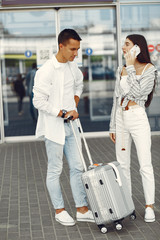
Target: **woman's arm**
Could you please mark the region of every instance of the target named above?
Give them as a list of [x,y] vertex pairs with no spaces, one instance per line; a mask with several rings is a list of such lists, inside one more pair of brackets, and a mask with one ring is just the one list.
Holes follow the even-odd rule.
[[117,100],[119,93],[119,81],[121,69],[118,68],[116,74],[116,80],[114,92],[113,97],[113,104],[111,112],[111,116],[110,123],[109,132],[111,133],[115,133],[116,131],[116,120],[115,118],[117,106]]

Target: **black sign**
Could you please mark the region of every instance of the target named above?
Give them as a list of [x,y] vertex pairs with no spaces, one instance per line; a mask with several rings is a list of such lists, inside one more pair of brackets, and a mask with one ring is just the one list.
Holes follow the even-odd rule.
[[84,4],[91,3],[101,3],[114,2],[114,0],[2,0],[2,6],[14,6],[31,5],[40,5],[53,4],[58,5],[77,4],[86,3]]

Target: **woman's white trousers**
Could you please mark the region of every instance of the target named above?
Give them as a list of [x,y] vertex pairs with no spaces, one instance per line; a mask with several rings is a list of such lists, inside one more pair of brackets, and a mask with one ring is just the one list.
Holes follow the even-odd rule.
[[[151,160],[151,134],[149,122],[144,108],[140,107],[136,105],[136,106],[130,108],[126,112],[119,108],[116,113],[116,154],[117,160],[121,165],[124,174],[128,183],[129,188],[132,196],[131,179],[130,169],[131,155],[131,144],[133,138],[137,152],[138,159],[140,168],[140,172],[142,179],[144,194],[146,205],[154,204],[155,200],[155,183],[152,163]],[[126,150],[121,150],[124,148]]]

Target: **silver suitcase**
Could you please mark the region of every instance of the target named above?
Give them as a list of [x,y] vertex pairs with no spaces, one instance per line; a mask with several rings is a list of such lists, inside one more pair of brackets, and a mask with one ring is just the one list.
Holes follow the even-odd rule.
[[84,143],[88,156],[90,163],[89,170],[87,170],[86,164],[81,150],[78,143],[72,123],[72,120],[71,123],[72,129],[75,137],[85,172],[82,175],[82,179],[86,192],[89,204],[95,219],[96,224],[100,229],[102,233],[106,233],[107,229],[106,224],[115,223],[116,229],[121,231],[122,227],[122,223],[121,222],[125,217],[130,216],[130,219],[134,220],[136,217],[134,204],[129,192],[129,190],[123,175],[120,164],[116,161],[109,163],[105,165],[99,164],[94,165],[92,160],[88,146],[85,139],[80,121],[77,120]]

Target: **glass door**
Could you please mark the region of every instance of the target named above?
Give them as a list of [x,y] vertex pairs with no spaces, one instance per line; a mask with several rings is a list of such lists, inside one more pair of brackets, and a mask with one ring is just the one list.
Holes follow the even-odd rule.
[[57,50],[56,39],[56,35],[55,12],[52,10],[37,10],[31,10],[29,11],[18,11],[2,12],[0,13],[1,31],[0,43],[1,61],[1,77],[2,99],[3,111],[4,133],[5,137],[34,135],[37,117],[37,113],[32,104],[32,98],[30,89],[31,85],[30,78],[30,71],[38,64],[45,61],[50,57],[50,54]]
[[[1,75],[0,76],[0,144],[3,140],[4,136],[4,131],[3,124],[4,126],[3,121],[3,105],[2,92],[2,88]],[[1,64],[0,66],[0,71],[1,69]]]
[[79,54],[82,54],[82,62],[81,69],[83,73],[84,77],[84,90],[80,101],[79,108],[79,112],[82,122],[84,122],[84,130],[88,132],[99,131],[107,131],[108,129],[109,122],[112,104],[113,92],[115,81],[115,73],[117,66],[117,59],[116,28],[116,16],[114,7],[107,8],[101,8],[79,9],[61,10],[59,11],[60,19],[60,30],[67,28],[72,28],[76,30],[82,38],[81,45],[81,50]]
[[160,102],[160,36],[160,5],[158,4],[154,4],[149,3],[151,4],[134,5],[122,5],[121,8],[121,18],[122,40],[122,45],[127,35],[134,33],[140,34],[144,36],[146,39],[148,44],[148,48],[150,55],[151,61],[157,69],[158,75],[157,83],[151,104],[146,110],[147,112],[152,132],[153,131],[160,131],[160,106],[159,108]]

